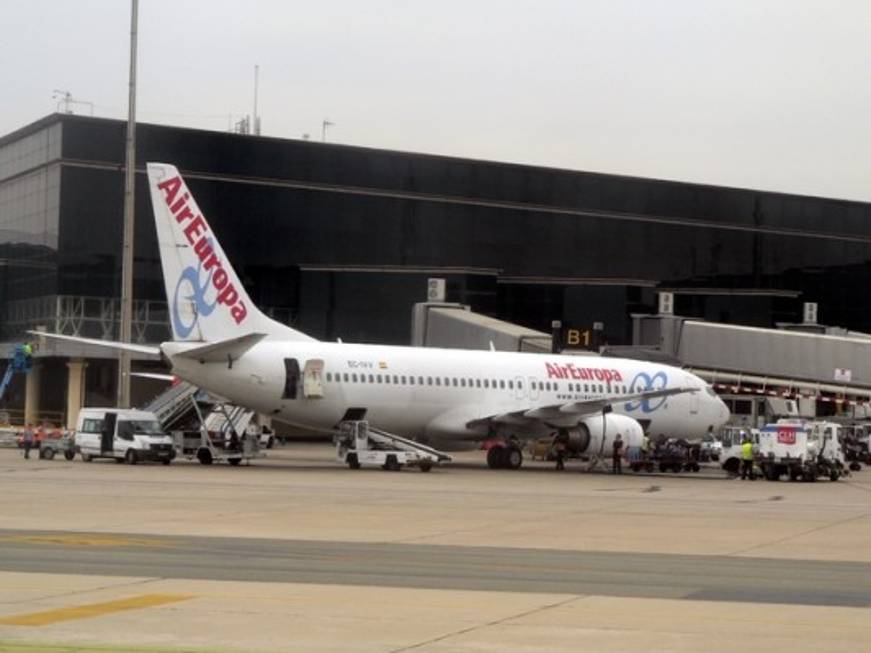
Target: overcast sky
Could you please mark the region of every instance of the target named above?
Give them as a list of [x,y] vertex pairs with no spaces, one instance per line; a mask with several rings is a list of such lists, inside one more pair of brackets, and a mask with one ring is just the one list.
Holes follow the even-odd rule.
[[[320,139],[323,119],[334,122],[326,139],[342,143],[871,201],[871,3],[866,0],[441,0],[434,2],[407,0],[140,0],[138,120],[221,130],[253,109],[254,64],[260,65],[259,111],[265,136]],[[0,0],[0,136],[56,110],[53,89],[69,90],[76,99],[93,103],[95,116],[126,117],[130,7],[129,0]],[[76,104],[75,113],[90,113],[89,105]]]

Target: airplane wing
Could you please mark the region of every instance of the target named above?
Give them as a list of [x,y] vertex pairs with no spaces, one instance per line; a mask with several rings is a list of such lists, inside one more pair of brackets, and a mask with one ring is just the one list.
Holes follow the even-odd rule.
[[640,401],[699,391],[698,387],[678,387],[586,400],[569,402],[518,410],[490,415],[470,421],[466,425],[470,430],[497,424],[533,429],[545,425],[553,427],[571,427],[577,425],[582,418],[600,413],[610,406],[631,401]]
[[41,331],[30,330],[26,333],[36,336],[56,340],[72,342],[79,344],[90,345],[118,350],[124,350],[136,353],[158,356],[162,353],[159,347],[123,342],[73,336],[45,332]]

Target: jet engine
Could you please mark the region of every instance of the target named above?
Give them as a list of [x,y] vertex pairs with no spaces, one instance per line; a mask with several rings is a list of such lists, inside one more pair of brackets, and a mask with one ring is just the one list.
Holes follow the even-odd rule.
[[639,422],[630,417],[613,413],[606,414],[587,417],[576,427],[567,430],[568,440],[568,449],[571,454],[587,457],[592,456],[609,457],[612,452],[612,446],[617,434],[621,434],[624,445],[624,452],[630,448],[642,446],[644,434]]

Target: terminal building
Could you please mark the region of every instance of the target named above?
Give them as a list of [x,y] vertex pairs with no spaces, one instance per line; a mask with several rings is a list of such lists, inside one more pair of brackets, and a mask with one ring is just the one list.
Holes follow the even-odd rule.
[[[470,307],[473,312],[547,333],[553,320],[584,327],[599,323],[609,346],[638,344],[638,316],[658,313],[658,294],[671,293],[674,314],[704,321],[762,328],[801,321],[803,304],[815,302],[821,322],[871,334],[871,306],[862,300],[871,280],[871,204],[829,199],[283,139],[143,124],[137,126],[134,339],[157,343],[169,337],[166,303],[145,171],[146,161],[173,162],[183,174],[253,300],[268,314],[320,339],[407,345],[412,329],[412,304],[425,300],[428,278],[445,279],[447,300]],[[33,328],[99,338],[117,338],[120,292],[125,122],[55,113],[0,138],[0,340],[7,349]],[[96,349],[56,345],[38,352],[35,372],[13,380],[0,406],[16,420],[70,422],[80,405],[106,405],[114,402],[116,364],[111,355]],[[139,378],[133,384],[134,402],[145,403],[161,386]],[[136,370],[159,369],[160,360],[138,360]]]

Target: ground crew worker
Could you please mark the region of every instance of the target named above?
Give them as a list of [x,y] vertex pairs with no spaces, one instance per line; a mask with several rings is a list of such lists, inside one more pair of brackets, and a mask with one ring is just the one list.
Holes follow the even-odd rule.
[[612,474],[622,474],[621,458],[624,444],[620,433],[618,433],[613,443],[613,447]]
[[742,444],[741,451],[742,462],[741,471],[741,479],[744,480],[748,477],[750,481],[754,480],[753,467],[753,444],[749,438],[745,438]]
[[566,449],[566,436],[563,434],[559,434],[554,441],[554,453],[556,461],[556,470],[560,471],[564,469],[564,461]]
[[34,433],[31,424],[27,422],[22,436],[22,440],[24,452],[24,458],[29,459],[30,455],[30,451],[33,445],[34,439]]

